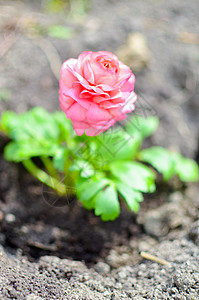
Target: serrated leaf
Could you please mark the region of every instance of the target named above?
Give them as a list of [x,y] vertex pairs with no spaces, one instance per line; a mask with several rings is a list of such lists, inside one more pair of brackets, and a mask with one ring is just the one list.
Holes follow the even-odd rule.
[[194,160],[186,158],[181,155],[177,153],[173,154],[173,156],[175,164],[175,170],[180,179],[181,180],[185,182],[195,182],[199,180],[199,167],[197,163]]
[[[24,123],[26,122],[25,126],[29,121],[31,125],[27,127],[28,132],[34,136],[38,137],[39,138],[43,138],[55,140],[59,137],[59,129],[54,119],[53,114],[51,114],[44,109],[40,107],[36,107],[31,110],[23,115],[21,116],[24,117]],[[31,130],[30,128],[31,127],[35,130]]]
[[156,130],[158,128],[159,122],[158,118],[154,116],[153,116],[146,118],[136,115],[135,115],[130,119],[129,119],[125,127],[128,133],[133,136],[140,135],[143,139],[147,137],[152,135]]
[[143,197],[142,193],[131,188],[123,183],[119,182],[116,185],[119,192],[124,199],[126,203],[130,210],[133,210],[134,212],[138,212],[140,206],[139,203],[143,201]]
[[87,161],[80,159],[76,159],[78,160],[75,160],[72,164],[70,168],[70,171],[80,171],[80,176],[84,178],[88,178],[93,176],[95,174],[95,170],[91,164]]
[[95,199],[95,215],[100,216],[103,221],[108,221],[116,219],[119,215],[120,211],[120,206],[117,193],[115,187],[112,185],[110,185],[105,188],[105,189],[100,191],[96,196]]
[[43,140],[47,141],[57,139],[59,135],[59,129],[51,114],[46,111],[40,107],[36,107],[31,110],[25,113],[21,114],[17,114],[8,111],[2,114],[1,125],[2,127],[9,136],[11,138],[16,141],[23,141],[31,139]]
[[[5,157],[10,160],[18,162],[35,156],[45,155],[43,156],[51,156],[55,155],[58,148],[63,146],[58,146],[61,142],[66,140],[69,123],[64,123],[66,118],[64,119],[62,114],[57,113],[53,114],[48,113],[46,110],[40,107],[35,107],[29,111],[22,114],[16,114],[12,112],[8,111],[2,114],[1,123],[1,127],[4,132],[8,134],[8,136],[18,145],[14,144],[8,145],[5,150]],[[12,157],[11,149],[15,149],[15,154],[14,152]],[[63,124],[61,124],[61,120],[63,120]],[[71,143],[75,143],[74,141]]]
[[116,161],[117,162],[111,164],[110,166],[110,170],[113,175],[120,181],[121,181],[125,184],[136,190],[148,193],[151,193],[155,191],[155,181],[154,183],[155,176],[154,172],[151,169],[144,165],[140,163],[136,162]]
[[120,159],[130,159],[134,158],[141,144],[141,140],[139,136],[132,136],[130,135],[125,131],[121,128],[118,128],[116,131],[115,129],[112,131],[108,131],[98,136],[97,137],[96,139],[98,143],[98,153],[102,156],[105,161],[111,161]]
[[44,155],[44,156],[53,155],[56,150],[57,145],[51,145],[48,147],[42,147],[39,145],[35,143],[35,144],[20,143],[14,142],[9,142],[4,149],[4,156],[6,160],[11,161],[20,162],[24,160],[28,159],[32,157]]
[[175,174],[175,165],[172,154],[171,152],[164,148],[156,146],[149,148],[141,151],[139,155],[140,160],[141,160],[150,164],[159,172],[163,175],[164,180],[167,181],[172,178]]
[[109,183],[108,179],[104,178],[91,178],[91,179],[81,182],[81,184],[76,183],[77,193],[76,191],[79,201],[88,209],[93,209],[95,206],[95,200],[93,197],[102,189]]

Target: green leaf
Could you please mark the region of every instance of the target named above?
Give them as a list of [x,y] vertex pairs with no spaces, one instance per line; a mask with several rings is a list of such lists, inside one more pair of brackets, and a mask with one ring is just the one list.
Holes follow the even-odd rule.
[[59,13],[65,11],[67,7],[67,2],[69,1],[63,0],[42,0],[42,1],[44,4],[45,9],[50,12],[57,13]]
[[110,185],[105,188],[105,189],[100,191],[96,196],[95,199],[95,215],[100,216],[103,221],[108,221],[113,220],[117,218],[120,212],[120,206],[117,193],[115,188],[114,185]]
[[16,114],[14,112],[10,111],[7,111],[3,112],[1,116],[0,129],[5,133],[9,135],[10,138],[10,134],[11,126],[13,125],[11,125],[16,116]]
[[21,154],[21,150],[20,145],[18,145],[18,144],[14,142],[10,142],[4,149],[4,158],[9,161],[12,161],[19,162],[24,159],[24,152],[23,149]]
[[65,26],[57,25],[53,25],[49,27],[48,27],[47,31],[48,35],[55,38],[64,39],[69,39],[74,36],[74,30],[71,28]]
[[77,191],[77,196],[80,201],[83,205],[85,207],[88,209],[92,209],[95,208],[95,200],[93,197],[102,189],[108,184],[109,184],[109,180],[105,178],[95,178],[95,177],[90,179],[85,181],[85,180],[79,184],[77,181],[76,185]]
[[190,159],[184,157],[178,153],[173,154],[173,156],[175,164],[175,169],[176,173],[182,181],[187,182],[195,182],[199,180],[199,167],[197,163],[194,160]]
[[63,147],[63,148],[58,147],[56,151],[53,156],[53,165],[58,171],[63,172],[64,172],[65,164],[68,158],[68,149]]
[[154,172],[146,166],[140,163],[136,162],[135,162],[116,161],[110,165],[110,170],[113,175],[114,176],[120,181],[132,188],[136,190],[148,193],[151,193],[155,191],[155,181],[154,183],[155,176]]
[[154,116],[153,116],[146,118],[136,115],[134,115],[128,122],[125,127],[128,133],[133,136],[140,135],[142,138],[143,139],[147,137],[152,135],[156,130],[158,128],[159,122],[158,118]]
[[25,113],[21,114],[16,114],[13,112],[8,111],[2,114],[1,125],[3,129],[9,136],[11,138],[16,141],[22,141],[30,139],[45,140],[45,142],[59,138],[59,129],[56,123],[51,114],[46,111],[40,107],[36,107],[31,110]]
[[80,176],[84,178],[88,178],[93,176],[95,173],[95,171],[92,165],[87,161],[80,159],[79,160],[75,160],[72,164],[69,170],[72,171],[80,171]]
[[44,155],[45,156],[53,156],[53,155],[56,151],[57,145],[53,145],[51,144],[45,147],[37,144],[36,140],[35,143],[27,144],[29,143],[20,142],[22,143],[12,142],[8,143],[4,149],[4,156],[6,160],[11,161],[20,162],[24,160],[26,160],[32,157],[40,156]]
[[130,159],[134,158],[141,144],[141,140],[139,136],[132,136],[130,135],[125,131],[121,128],[120,128],[108,131],[96,137],[96,139],[98,143],[98,151],[99,155],[101,155],[105,161],[111,161],[121,159]]
[[59,128],[60,132],[60,134],[62,137],[64,139],[70,136],[74,135],[74,132],[71,121],[68,119],[66,117],[65,113],[61,111],[57,111],[53,113],[52,116]]
[[172,153],[170,152],[166,149],[161,147],[155,146],[141,151],[139,155],[139,157],[141,160],[150,164],[159,172],[163,175],[164,180],[167,181],[175,175],[175,164],[173,158]]
[[133,210],[134,212],[138,212],[139,208],[140,207],[139,202],[143,201],[143,196],[141,192],[135,190],[124,184],[125,183],[118,182],[116,185],[119,192],[124,199],[130,210]]
[[[5,149],[5,157],[9,160],[18,162],[36,156],[44,155],[45,156],[60,156],[57,152],[61,147],[66,148],[66,145],[62,145],[61,143],[67,141],[74,147],[75,142],[68,137],[70,128],[70,124],[66,118],[64,114],[58,112],[53,114],[48,113],[46,110],[40,107],[35,107],[29,111],[22,114],[16,114],[13,112],[7,111],[2,114],[1,123],[1,127],[2,131],[6,133],[15,143],[10,145],[9,147],[9,143]],[[59,160],[60,158],[54,158],[54,161]],[[13,148],[16,152],[12,155]],[[61,165],[59,164],[58,168],[61,169]]]

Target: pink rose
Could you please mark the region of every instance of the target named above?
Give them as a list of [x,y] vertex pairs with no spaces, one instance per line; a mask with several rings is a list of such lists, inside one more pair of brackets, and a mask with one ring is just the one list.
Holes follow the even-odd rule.
[[60,99],[60,104],[61,108],[72,122],[77,135],[81,135],[85,132],[86,136],[95,136],[106,130],[113,125],[116,121],[121,120],[126,118],[126,114],[134,110],[134,103],[136,100],[136,96],[134,92],[134,86],[135,78],[129,67],[120,62],[115,55],[106,51],[93,52],[87,51],[79,55],[78,59],[69,59],[63,63],[61,70],[60,91],[59,89]]

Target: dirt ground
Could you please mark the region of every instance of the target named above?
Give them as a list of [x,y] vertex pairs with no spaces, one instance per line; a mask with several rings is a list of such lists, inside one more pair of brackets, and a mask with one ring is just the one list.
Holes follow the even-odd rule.
[[[113,300],[126,299],[164,299],[195,300],[199,299],[199,184],[182,185],[175,180],[167,184],[158,183],[158,192],[152,195],[146,195],[138,215],[133,214],[122,207],[122,213],[116,221],[104,223],[75,201],[60,207],[51,205],[53,198],[46,191],[44,186],[38,182],[24,170],[22,166],[6,162],[3,158],[3,147],[7,141],[4,137],[0,137],[0,299],[38,300],[45,299],[109,299]],[[156,114],[160,119],[160,127],[151,139],[146,142],[150,145],[160,145],[181,151],[185,156],[199,160],[199,2],[194,0],[189,3],[185,0],[122,0],[92,0],[86,14],[81,17],[46,11],[39,1],[0,1],[0,112],[10,109],[19,112],[25,111],[34,106],[41,105],[50,111],[59,110],[58,95],[58,82],[60,63],[71,57],[76,57],[84,50],[106,50],[116,53],[121,53],[120,48],[125,46],[129,35],[138,31],[145,38],[149,55],[145,63],[135,71],[136,77],[136,91],[139,97],[138,113],[145,115]],[[67,26],[74,32],[69,39],[53,38],[47,34],[46,29],[55,24]],[[140,255],[142,250],[167,261],[165,265],[144,258]],[[133,58],[128,58],[129,64],[133,64]]]

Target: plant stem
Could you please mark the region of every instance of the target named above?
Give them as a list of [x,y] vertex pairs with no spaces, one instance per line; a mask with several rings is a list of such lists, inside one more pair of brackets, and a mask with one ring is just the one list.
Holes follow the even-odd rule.
[[49,175],[45,172],[36,166],[31,159],[29,159],[22,162],[25,168],[35,177],[40,181],[56,191],[60,196],[62,196],[66,194],[69,195],[73,195],[74,193],[74,189],[70,188],[66,188],[68,187],[60,181],[53,177]]
[[51,160],[49,157],[41,156],[40,158],[44,165],[46,169],[50,175],[51,176],[57,179],[58,180],[60,180],[60,178],[58,174],[56,169],[55,169]]

